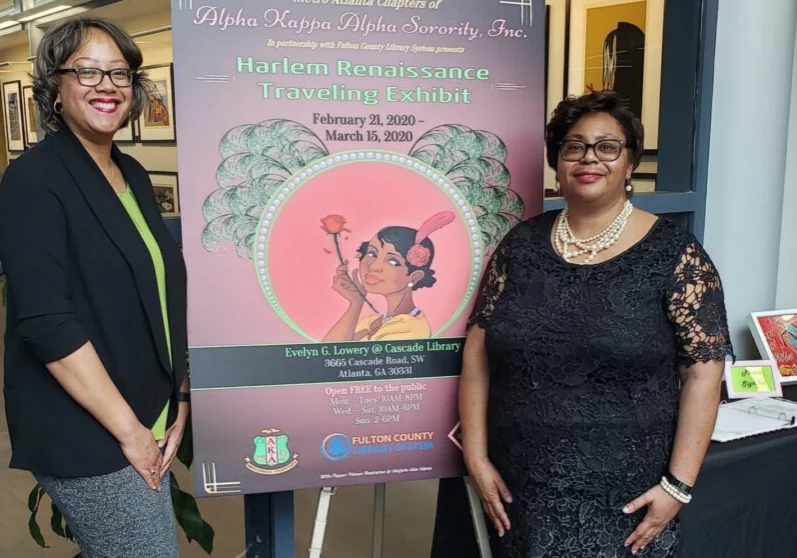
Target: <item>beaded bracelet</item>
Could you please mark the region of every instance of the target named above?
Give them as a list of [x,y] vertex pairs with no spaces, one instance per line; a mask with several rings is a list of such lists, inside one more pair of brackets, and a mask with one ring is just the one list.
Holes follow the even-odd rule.
[[691,502],[692,496],[684,493],[679,490],[668,481],[666,477],[663,476],[660,483],[661,487],[671,496],[678,501],[683,504],[687,504]]

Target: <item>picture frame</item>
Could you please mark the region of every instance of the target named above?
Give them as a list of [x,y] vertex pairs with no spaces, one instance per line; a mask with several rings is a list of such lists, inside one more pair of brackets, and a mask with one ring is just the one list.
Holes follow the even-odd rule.
[[180,217],[179,193],[178,173],[169,171],[148,171],[159,209],[163,218],[167,218]]
[[114,136],[113,141],[117,143],[123,143],[121,144],[131,143],[135,143],[136,137],[135,133],[136,123],[132,118],[128,122],[127,126],[120,128]]
[[152,83],[153,87],[148,96],[148,102],[137,122],[138,138],[141,143],[172,143],[176,141],[175,112],[173,78],[173,64],[155,65],[141,68],[147,73],[148,78]]
[[[659,108],[660,100],[664,11],[664,0],[571,0],[570,5],[567,84],[568,94],[582,95],[591,87],[597,90],[614,89],[627,99],[629,108],[639,116],[645,128],[644,150],[658,150]],[[643,41],[644,47],[640,57],[639,46]]]
[[24,143],[27,148],[38,143],[38,121],[39,123],[38,113],[33,94],[33,86],[27,85],[22,87],[22,96]]
[[2,86],[3,94],[3,108],[5,120],[5,129],[8,152],[15,152],[24,151],[25,147],[24,128],[24,119],[22,109],[22,89],[20,80],[3,82]]
[[[567,96],[567,81],[568,65],[566,32],[567,28],[567,3],[561,0],[545,0],[546,12],[545,87],[545,117],[543,121],[547,122],[556,106]],[[555,198],[561,195],[554,191],[555,179],[555,172],[544,164],[543,173],[543,194],[545,198]]]
[[729,359],[725,362],[724,377],[728,398],[733,399],[763,397],[782,397],[782,379],[776,362],[772,360],[733,361]]
[[771,311],[753,312],[748,316],[748,324],[761,357],[776,362],[784,384],[797,383],[797,308]]

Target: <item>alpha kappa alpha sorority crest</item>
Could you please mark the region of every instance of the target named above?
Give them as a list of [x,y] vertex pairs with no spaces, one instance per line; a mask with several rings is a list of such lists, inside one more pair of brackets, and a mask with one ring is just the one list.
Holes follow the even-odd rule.
[[246,468],[255,473],[265,475],[276,475],[286,473],[298,465],[298,454],[292,454],[288,446],[289,438],[278,429],[266,429],[261,431],[261,434],[253,438],[254,451],[251,457],[245,457]]

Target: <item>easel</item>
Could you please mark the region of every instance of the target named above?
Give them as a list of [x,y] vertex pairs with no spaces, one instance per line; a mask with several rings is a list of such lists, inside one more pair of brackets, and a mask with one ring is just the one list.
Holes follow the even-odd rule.
[[[490,544],[481,501],[470,477],[465,477],[465,485],[480,554],[481,558],[492,558]],[[332,496],[337,492],[337,488],[331,487],[323,487],[320,492],[309,552],[309,558],[321,558],[325,532],[328,521],[328,514]],[[386,500],[386,483],[374,484],[374,508],[372,534],[372,558],[382,558],[383,552],[384,528]]]

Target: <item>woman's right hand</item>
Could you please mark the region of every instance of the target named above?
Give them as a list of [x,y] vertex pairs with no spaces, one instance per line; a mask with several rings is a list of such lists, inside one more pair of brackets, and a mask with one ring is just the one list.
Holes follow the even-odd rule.
[[475,459],[466,460],[466,466],[481,498],[483,507],[501,538],[511,527],[510,522],[503,503],[509,504],[513,501],[512,496],[500,474],[488,458],[484,457]]
[[345,298],[352,304],[363,304],[363,298],[360,293],[364,292],[362,285],[359,279],[359,274],[357,270],[353,271],[350,277],[348,269],[348,260],[337,267],[335,275],[333,279],[333,290]]
[[160,490],[161,486],[160,472],[162,464],[163,456],[151,431],[140,424],[128,438],[119,443],[124,455],[128,461],[150,487],[154,490]]

